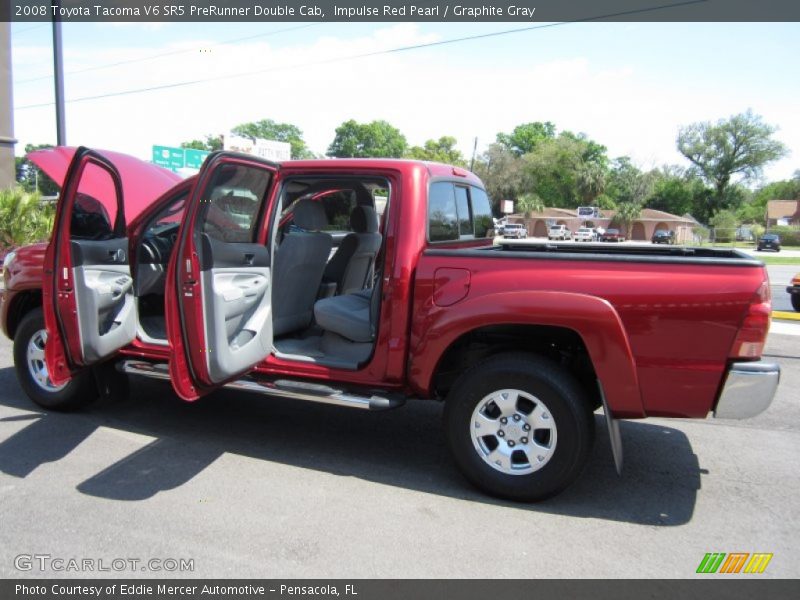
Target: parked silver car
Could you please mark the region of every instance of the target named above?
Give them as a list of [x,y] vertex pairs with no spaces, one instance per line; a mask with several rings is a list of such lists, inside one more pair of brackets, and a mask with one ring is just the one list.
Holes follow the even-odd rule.
[[503,238],[509,238],[522,239],[527,238],[527,230],[524,225],[520,224],[513,224],[506,224],[503,229]]

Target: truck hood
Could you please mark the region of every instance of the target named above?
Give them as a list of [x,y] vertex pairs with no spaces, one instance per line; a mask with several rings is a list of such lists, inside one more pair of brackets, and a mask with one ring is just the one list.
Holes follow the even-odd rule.
[[[103,150],[96,150],[114,164],[121,176],[126,219],[129,223],[162,194],[183,180],[179,175],[161,167],[125,154]],[[49,176],[57,184],[62,188],[66,173],[76,150],[74,147],[57,147],[30,152],[26,157]],[[93,181],[90,172],[81,184],[81,190],[103,202],[104,194],[94,192],[105,188],[105,181]],[[111,213],[113,207],[105,207]]]

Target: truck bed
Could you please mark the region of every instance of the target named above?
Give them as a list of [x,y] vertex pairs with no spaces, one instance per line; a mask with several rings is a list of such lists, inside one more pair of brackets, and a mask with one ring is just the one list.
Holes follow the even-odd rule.
[[[422,296],[433,295],[435,306],[437,290],[442,284],[442,273],[469,271],[467,295],[455,306],[434,309],[421,329],[431,330],[438,318],[446,319],[445,311],[477,312],[477,304],[494,306],[506,316],[510,312],[528,313],[520,322],[529,322],[542,294],[555,293],[596,297],[609,303],[623,325],[637,371],[643,409],[647,416],[703,417],[711,410],[721,387],[735,337],[753,298],[767,277],[763,263],[735,249],[692,248],[644,245],[570,244],[548,243],[526,244],[504,243],[499,245],[465,248],[427,248],[420,262],[416,280]],[[519,296],[519,304],[513,304],[508,296],[498,297],[498,292]],[[589,324],[589,330],[600,331]]]

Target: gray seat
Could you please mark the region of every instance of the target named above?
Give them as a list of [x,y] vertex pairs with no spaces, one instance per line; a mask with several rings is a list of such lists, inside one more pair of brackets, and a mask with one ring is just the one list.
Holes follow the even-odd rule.
[[308,327],[312,322],[314,304],[326,264],[332,248],[332,237],[328,234],[320,231],[328,224],[324,209],[320,202],[315,202],[310,199],[300,199],[293,208],[293,228],[287,233],[275,252],[272,294],[273,327],[274,335],[279,336]]
[[371,286],[371,282],[376,256],[381,245],[382,237],[378,231],[379,227],[377,215],[371,206],[359,205],[352,210],[350,217],[350,224],[353,231],[344,238],[333,257],[328,264],[323,275],[323,281],[336,283],[336,293],[343,295],[357,292]]
[[381,295],[379,286],[373,289],[363,290],[357,293],[326,298],[317,301],[314,306],[314,314],[317,325],[327,332],[332,332],[353,342],[368,343],[375,339]]

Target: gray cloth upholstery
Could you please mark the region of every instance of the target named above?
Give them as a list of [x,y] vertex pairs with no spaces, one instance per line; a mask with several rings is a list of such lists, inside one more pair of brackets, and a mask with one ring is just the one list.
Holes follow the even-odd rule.
[[373,338],[373,329],[371,313],[375,312],[373,300],[373,296],[379,298],[379,293],[372,290],[365,290],[358,293],[332,297],[319,300],[314,304],[314,314],[317,324],[325,330],[335,333],[354,342],[371,342]]
[[326,264],[332,248],[332,237],[327,233],[307,230],[321,229],[327,225],[327,219],[321,203],[308,200],[299,200],[293,213],[295,225],[308,231],[291,231],[287,233],[275,253],[272,291],[273,329],[275,337],[308,327],[312,322],[314,304]]
[[377,233],[379,226],[377,215],[373,207],[364,205],[358,205],[352,210],[350,217],[350,225],[354,232],[359,233]]
[[293,221],[295,225],[307,231],[318,231],[324,229],[328,224],[328,222],[324,207],[321,202],[306,198],[297,201],[292,211]]
[[350,222],[354,232],[347,235],[342,241],[325,269],[323,281],[336,283],[337,293],[342,295],[354,293],[370,286],[376,257],[383,237],[378,233],[378,219],[373,207],[360,205],[354,208],[350,217]]

